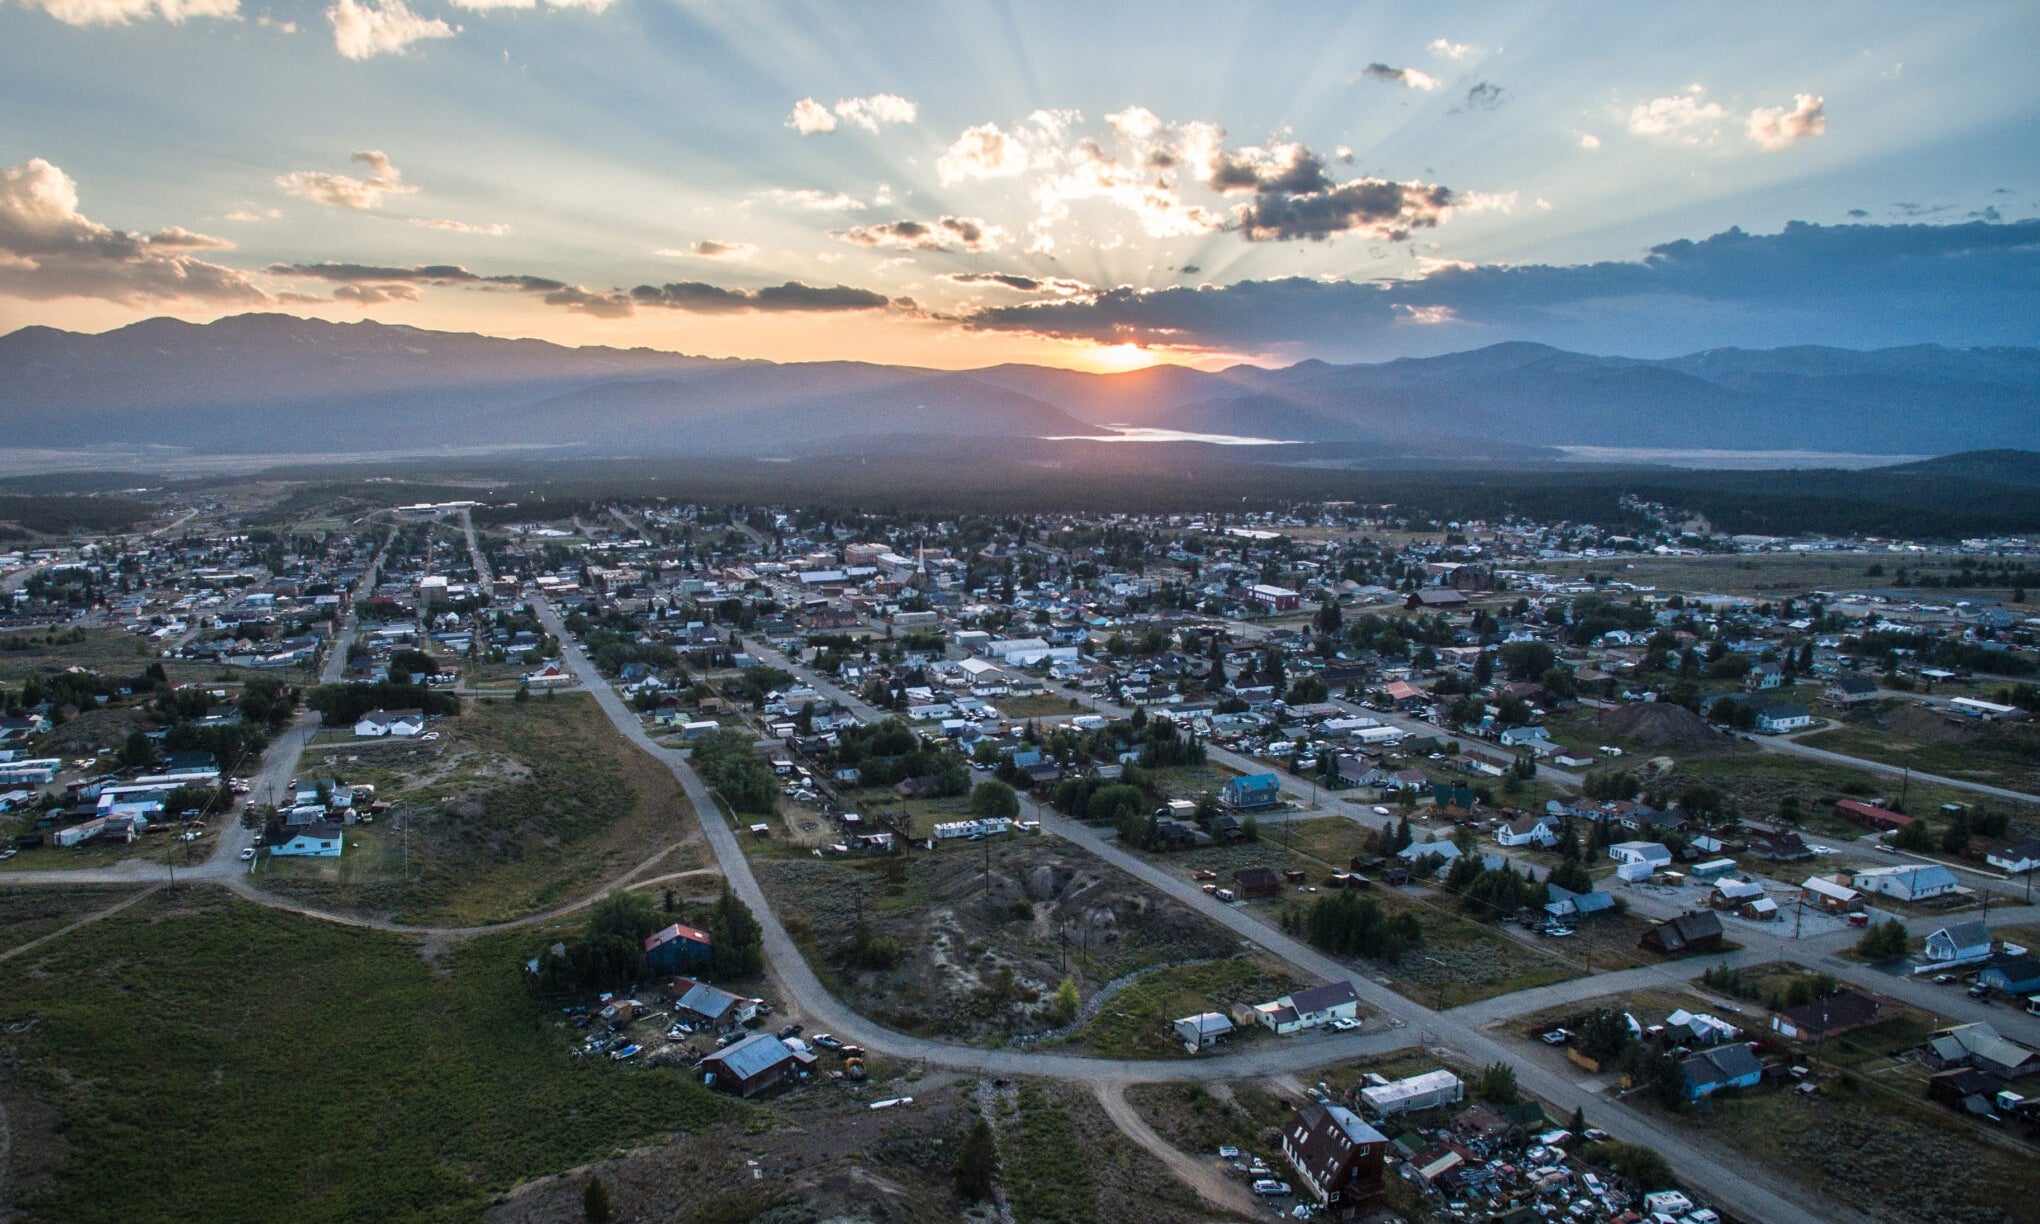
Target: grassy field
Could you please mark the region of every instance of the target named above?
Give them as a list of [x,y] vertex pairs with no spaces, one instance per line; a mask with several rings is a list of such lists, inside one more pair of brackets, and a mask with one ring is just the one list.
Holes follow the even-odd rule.
[[[1665,781],[1674,794],[1689,783],[1702,782],[1718,787],[1727,801],[1757,819],[1769,819],[1786,796],[1799,797],[1804,815],[1804,827],[1808,832],[1846,839],[1861,837],[1869,830],[1834,816],[1832,804],[1838,799],[1884,797],[1896,805],[1903,792],[1906,811],[1939,827],[1938,806],[1945,803],[1979,804],[1979,796],[1963,789],[1872,773],[1853,767],[1767,752],[1739,752],[1732,757],[1681,760]],[[2027,804],[1991,799],[1980,802],[2026,822],[2040,820],[2040,809]]]
[[1803,737],[1798,741],[1815,748],[2030,793],[2040,792],[2040,729],[2025,722],[1969,729],[1951,727],[1936,716],[1915,708],[1890,711],[1882,715],[1854,715],[1835,729]]
[[[706,861],[691,806],[668,770],[618,737],[589,696],[564,693],[523,703],[479,702],[443,726],[446,739],[397,757],[340,750],[323,761],[308,754],[301,772],[375,784],[378,798],[400,802],[403,808],[371,826],[348,830],[349,851],[339,859],[266,860],[255,878],[267,889],[323,905],[395,916],[412,923],[480,925],[545,910],[579,897],[668,847],[681,846],[656,867],[660,874],[695,868]],[[407,823],[409,876],[404,873]]]
[[568,1060],[566,1032],[523,992],[519,963],[539,936],[529,933],[480,939],[442,956],[437,973],[405,938],[305,920],[193,889],[154,899],[18,960],[0,980],[0,1037],[12,1066],[7,1086],[17,1169],[33,1173],[23,1188],[26,1218],[70,1222],[197,1221],[471,1220],[492,1197],[522,1181],[675,1132],[698,1131],[743,1113],[743,1107],[708,1093],[683,1072]]
[[115,629],[85,629],[80,638],[69,629],[60,629],[53,634],[61,644],[50,644],[51,630],[37,630],[0,633],[0,682],[17,683],[31,675],[77,667],[93,669],[109,674],[130,675],[140,673],[155,656],[155,649],[140,637]]
[[137,889],[117,886],[82,886],[59,889],[38,887],[0,889],[0,953],[20,947],[134,895]]
[[1536,568],[1558,576],[1575,577],[1590,572],[1622,582],[1688,592],[1732,594],[1779,599],[1810,590],[1846,591],[1884,586],[1887,579],[1866,577],[1865,569],[1882,558],[1851,555],[1792,554],[1734,556],[1609,558],[1541,563]]
[[[1207,1011],[1229,1014],[1234,1003],[1262,1003],[1307,985],[1307,980],[1271,959],[1240,956],[1194,965],[1163,969],[1142,978],[1112,998],[1086,1026],[1070,1037],[1069,1043],[1105,1057],[1124,1058],[1191,1057],[1170,1026],[1176,1018]],[[1257,1028],[1234,1035],[1233,1046],[1266,1034]]]

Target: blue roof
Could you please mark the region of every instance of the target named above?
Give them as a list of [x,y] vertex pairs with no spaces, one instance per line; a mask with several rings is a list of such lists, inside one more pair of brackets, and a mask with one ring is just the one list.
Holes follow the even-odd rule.
[[1239,790],[1254,790],[1273,789],[1280,790],[1280,777],[1273,773],[1241,775],[1228,781],[1227,786]]
[[791,1051],[782,1041],[768,1033],[757,1033],[743,1039],[710,1056],[711,1061],[718,1061],[732,1074],[741,1079],[750,1079],[773,1068],[792,1057]]

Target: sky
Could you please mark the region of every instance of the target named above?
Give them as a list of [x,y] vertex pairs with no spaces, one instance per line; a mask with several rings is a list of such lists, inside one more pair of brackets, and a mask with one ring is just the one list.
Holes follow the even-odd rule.
[[2040,4],[1645,4],[768,3],[746,0],[0,0],[0,333],[32,323],[95,332],[162,314],[200,321],[253,310],[778,361],[851,358],[955,368],[1022,360],[1106,371],[1150,364],[1386,360],[1524,339],[1595,353],[1659,357],[1721,346],[2040,345],[2040,87],[2028,61],[2040,41]]

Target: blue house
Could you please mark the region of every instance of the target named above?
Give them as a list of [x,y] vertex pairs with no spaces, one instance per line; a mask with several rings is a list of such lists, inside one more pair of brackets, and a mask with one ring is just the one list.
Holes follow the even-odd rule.
[[2008,954],[2000,953],[1992,958],[1988,965],[1978,972],[1976,980],[1979,984],[2008,995],[2025,996],[2040,992],[2040,959],[2028,954]]
[[1685,1058],[1681,1063],[1686,1095],[1689,1100],[1697,1100],[1721,1089],[1753,1087],[1762,1080],[1763,1066],[1744,1043],[1730,1043],[1702,1051]]
[[707,964],[712,954],[712,939],[708,932],[678,924],[674,924],[646,938],[643,946],[648,966],[656,973],[678,973],[685,969]]
[[1274,807],[1280,802],[1280,778],[1274,773],[1264,773],[1238,776],[1229,780],[1222,789],[1221,802],[1234,810],[1250,810]]

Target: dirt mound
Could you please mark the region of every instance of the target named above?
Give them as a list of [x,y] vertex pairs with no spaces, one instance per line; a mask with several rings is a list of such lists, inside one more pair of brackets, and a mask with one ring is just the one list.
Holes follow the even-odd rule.
[[41,750],[46,756],[79,757],[119,749],[133,731],[153,729],[153,720],[143,710],[124,708],[87,710],[55,729],[42,743]]
[[1705,723],[1700,717],[1682,706],[1668,702],[1639,702],[1625,705],[1602,714],[1599,725],[1606,731],[1652,749],[1668,749],[1691,754],[1726,748],[1731,742],[1728,736]]

